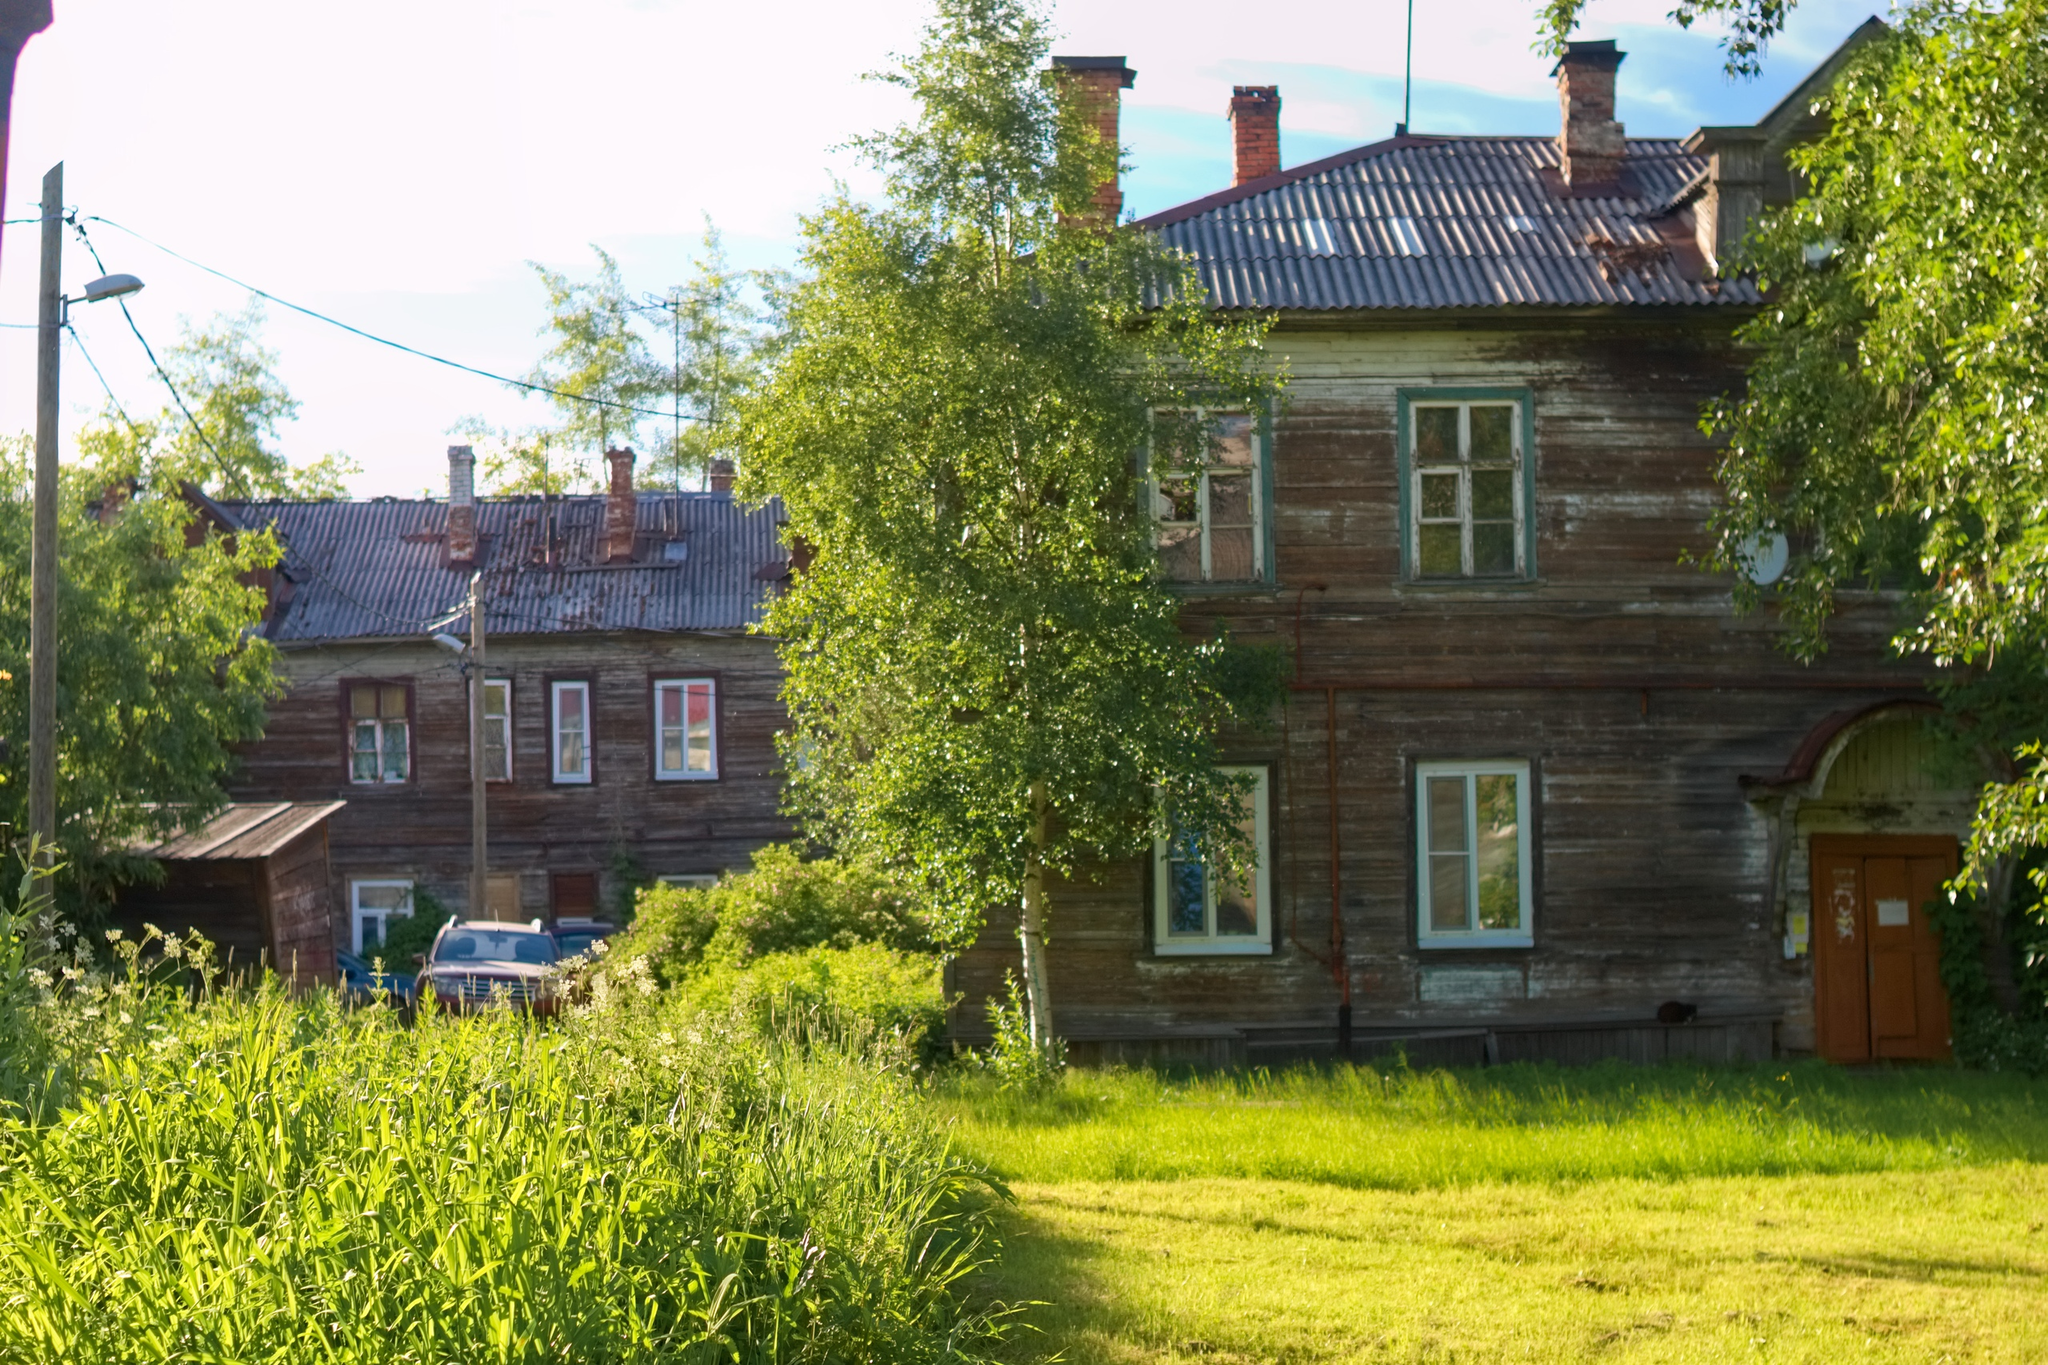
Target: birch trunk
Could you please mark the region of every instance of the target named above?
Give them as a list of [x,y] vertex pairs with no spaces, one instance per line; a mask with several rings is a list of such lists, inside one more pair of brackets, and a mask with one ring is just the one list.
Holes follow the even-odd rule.
[[1048,829],[1047,801],[1042,780],[1034,780],[1029,788],[1032,807],[1032,839],[1025,863],[1018,934],[1022,951],[1026,999],[1032,1045],[1042,1055],[1048,1055],[1052,1046],[1052,1021],[1045,955],[1045,872],[1043,855]]

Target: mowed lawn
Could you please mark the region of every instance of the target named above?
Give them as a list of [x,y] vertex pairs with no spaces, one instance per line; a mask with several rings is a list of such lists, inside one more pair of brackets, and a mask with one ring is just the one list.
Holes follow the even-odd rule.
[[1074,1362],[1237,1361],[2048,1361],[2048,1085],[1932,1069],[1857,1074],[1805,1065],[1752,1070],[1506,1068],[1456,1074],[1357,1070],[1173,1079],[1147,1072],[1071,1073],[1053,1093],[1026,1099],[963,1082],[936,1095],[962,1146],[1008,1180],[1017,1198],[995,1295],[1032,1302],[1011,1357]]

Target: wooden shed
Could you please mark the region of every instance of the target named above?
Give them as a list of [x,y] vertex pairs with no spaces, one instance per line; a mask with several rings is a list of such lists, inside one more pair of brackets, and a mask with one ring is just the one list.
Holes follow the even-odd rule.
[[165,875],[159,883],[126,886],[118,897],[112,923],[132,935],[148,924],[170,933],[195,930],[217,945],[220,962],[234,970],[266,965],[300,982],[331,982],[336,974],[333,890],[328,843],[328,818],[347,803],[337,800],[321,802],[233,803],[203,825],[137,851],[162,863]]

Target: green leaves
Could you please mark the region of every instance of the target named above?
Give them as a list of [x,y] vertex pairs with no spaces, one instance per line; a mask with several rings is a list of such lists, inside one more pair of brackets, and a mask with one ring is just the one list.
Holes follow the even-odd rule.
[[[782,498],[792,543],[812,556],[765,622],[783,643],[792,801],[817,836],[849,852],[915,871],[933,890],[940,938],[971,938],[987,905],[1015,901],[1031,866],[1075,873],[1087,861],[1137,852],[1172,812],[1226,855],[1236,846],[1234,786],[1214,771],[1222,725],[1263,718],[1271,661],[1247,668],[1226,642],[1183,636],[1177,598],[1160,585],[1140,491],[1149,472],[1153,411],[1213,406],[1262,411],[1279,389],[1261,354],[1262,322],[1211,316],[1192,273],[1148,236],[1062,220],[1059,211],[1105,164],[1043,70],[1045,35],[1036,10],[993,0],[945,0],[920,52],[896,78],[920,100],[914,122],[861,144],[889,175],[890,196],[880,207],[838,198],[805,223],[804,275],[781,300],[787,336],[774,373],[738,407],[745,492]],[[1050,822],[1036,819],[1034,787],[1050,801]]]

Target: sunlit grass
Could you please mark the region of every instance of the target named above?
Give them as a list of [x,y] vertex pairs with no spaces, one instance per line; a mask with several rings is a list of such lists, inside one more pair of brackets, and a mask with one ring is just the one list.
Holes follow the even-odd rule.
[[1367,1067],[1171,1077],[1148,1071],[1069,1072],[1053,1091],[1036,1094],[1001,1092],[973,1077],[958,1081],[933,1096],[966,1150],[1018,1181],[1157,1181],[1226,1176],[1367,1188],[1412,1189],[1501,1181],[1561,1181],[1936,1170],[2006,1161],[2048,1160],[2048,1088],[2021,1078],[1931,1069],[1859,1075],[1808,1063],[1746,1070],[1604,1067],[1571,1070],[1525,1066],[1466,1072],[1375,1072]]
[[1811,1064],[1740,1070],[1510,1067],[1478,1072],[1336,1071],[1168,1076],[1146,1071],[1071,1072],[1047,1093],[1003,1092],[973,1076],[935,1088],[930,1099],[966,1149],[1018,1183],[1002,1261],[987,1292],[1039,1303],[1007,1358],[1086,1365],[1133,1362],[1570,1361],[2039,1361],[2048,1357],[2048,1085],[1941,1069],[1856,1073]]

